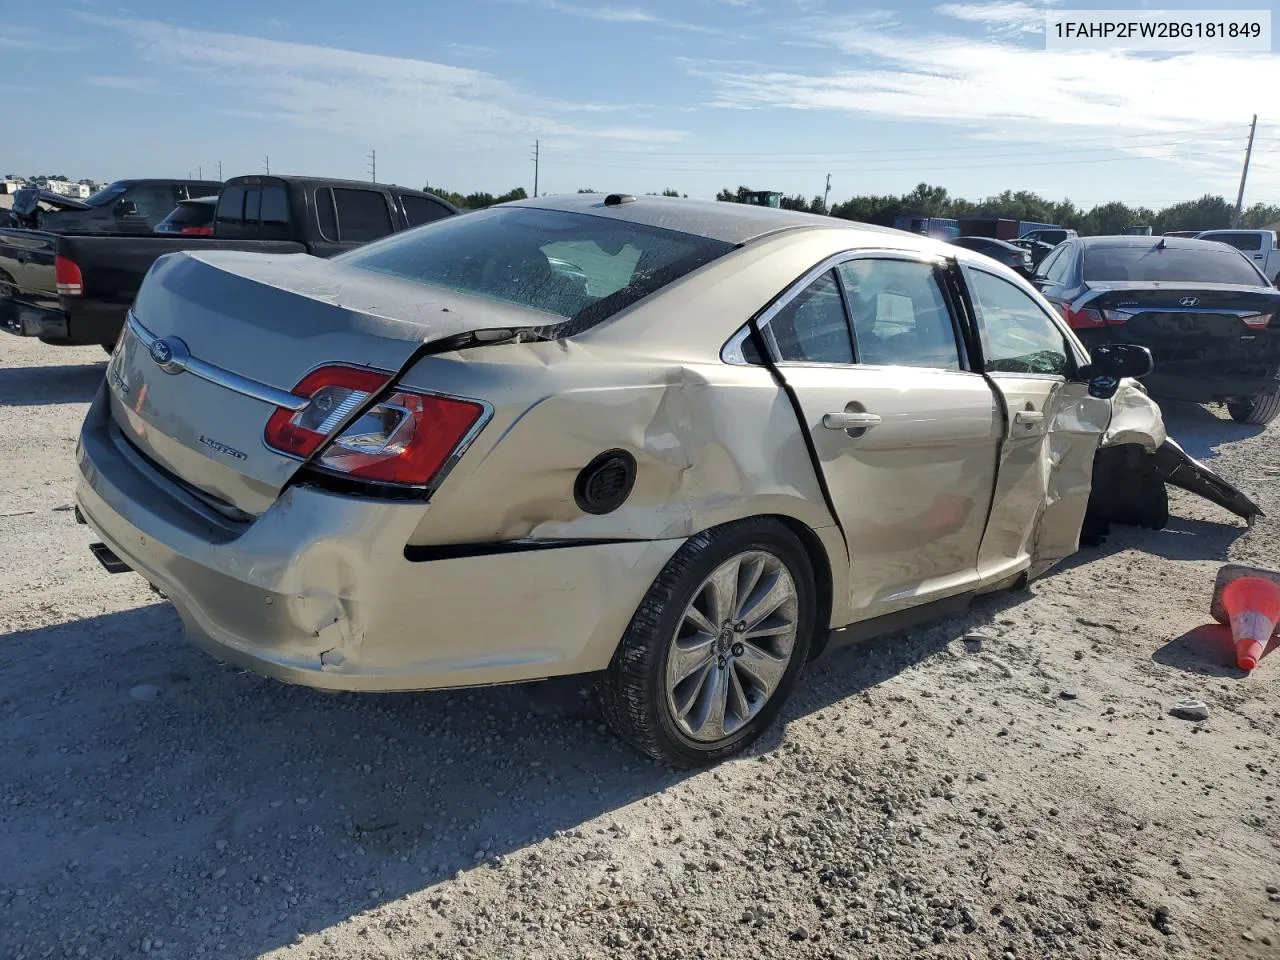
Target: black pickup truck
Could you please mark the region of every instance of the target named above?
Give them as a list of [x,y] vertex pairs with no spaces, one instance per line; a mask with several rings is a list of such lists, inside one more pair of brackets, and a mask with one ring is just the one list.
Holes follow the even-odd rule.
[[0,329],[55,345],[102,345],[110,351],[145,274],[159,256],[177,251],[227,249],[269,253],[298,252],[326,258],[381,237],[459,213],[456,208],[441,198],[406,188],[365,182],[285,176],[244,176],[227,181],[218,199],[212,236],[133,235],[0,229]]

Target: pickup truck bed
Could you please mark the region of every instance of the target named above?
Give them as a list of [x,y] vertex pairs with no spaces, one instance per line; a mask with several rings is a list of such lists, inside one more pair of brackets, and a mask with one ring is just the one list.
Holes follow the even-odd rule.
[[[0,327],[21,335],[38,337],[45,342],[60,345],[112,345],[144,276],[159,256],[185,249],[230,249],[269,253],[306,252],[304,243],[288,241],[220,240],[215,238],[151,236],[122,237],[118,234],[57,234],[39,231],[0,229]],[[83,294],[67,295],[57,276],[57,257],[78,266]]]
[[458,210],[439,198],[392,185],[303,177],[246,176],[228,180],[218,197],[213,237],[0,229],[0,329],[56,345],[102,345],[110,350],[147,272],[161,255],[185,250],[231,250],[266,253],[306,253],[321,257],[332,256],[384,236],[457,214]]

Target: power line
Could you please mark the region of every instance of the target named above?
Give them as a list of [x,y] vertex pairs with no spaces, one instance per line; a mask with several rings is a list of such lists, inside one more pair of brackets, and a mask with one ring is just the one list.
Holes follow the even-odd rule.
[[[1014,148],[1015,142],[992,140],[989,144],[972,143],[946,147],[893,147],[851,150],[815,151],[731,151],[642,150],[618,148],[566,147],[565,152],[589,152],[594,155],[647,156],[669,156],[692,159],[699,157],[718,159],[728,156],[770,158],[774,157],[851,156],[945,152],[950,153]],[[1237,131],[1239,136],[1244,136],[1245,130],[1241,124],[1227,124],[1210,127],[1194,128],[1151,132],[1144,134],[1116,135],[1094,138],[1072,138],[1072,144],[1099,143],[1095,149],[1119,148],[1132,143],[1137,146],[1153,146],[1138,142],[1152,138]],[[1038,148],[1045,146],[1044,140],[1025,140],[1016,143]]]

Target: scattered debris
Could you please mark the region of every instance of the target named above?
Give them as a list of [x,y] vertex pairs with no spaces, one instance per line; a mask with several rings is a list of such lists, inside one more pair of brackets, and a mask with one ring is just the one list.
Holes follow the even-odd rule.
[[1203,701],[1192,699],[1186,699],[1179,702],[1170,710],[1170,714],[1177,718],[1192,721],[1203,721],[1209,719],[1209,708]]

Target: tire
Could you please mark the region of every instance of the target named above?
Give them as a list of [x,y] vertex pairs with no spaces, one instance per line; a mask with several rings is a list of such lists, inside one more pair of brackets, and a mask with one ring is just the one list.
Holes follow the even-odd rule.
[[1239,423],[1254,425],[1266,425],[1276,418],[1280,411],[1280,392],[1253,397],[1243,402],[1228,402],[1227,407],[1232,419]]
[[1153,530],[1164,529],[1169,520],[1167,487],[1156,470],[1153,458],[1138,445],[1129,444],[1100,450],[1095,458],[1090,496],[1081,535],[1084,545],[1099,545],[1108,534],[1111,524],[1130,525]]
[[[818,598],[813,566],[800,540],[781,521],[754,517],[698,534],[683,545],[662,570],[636,611],[596,689],[605,723],[623,740],[651,758],[676,767],[692,767],[715,762],[744,750],[772,723],[791,692],[808,657],[817,625]],[[790,599],[757,622],[774,633],[764,636],[744,628],[765,583]],[[747,599],[720,606],[734,608],[727,621],[716,614],[713,573]],[[687,680],[676,682],[672,654],[683,653],[690,670]],[[776,676],[775,667],[782,671],[770,691],[758,679],[766,673]],[[736,622],[714,634],[694,627],[693,619],[711,627]],[[719,713],[707,704],[722,703]],[[755,576],[755,587],[742,590]],[[788,659],[779,667],[784,652]]]

